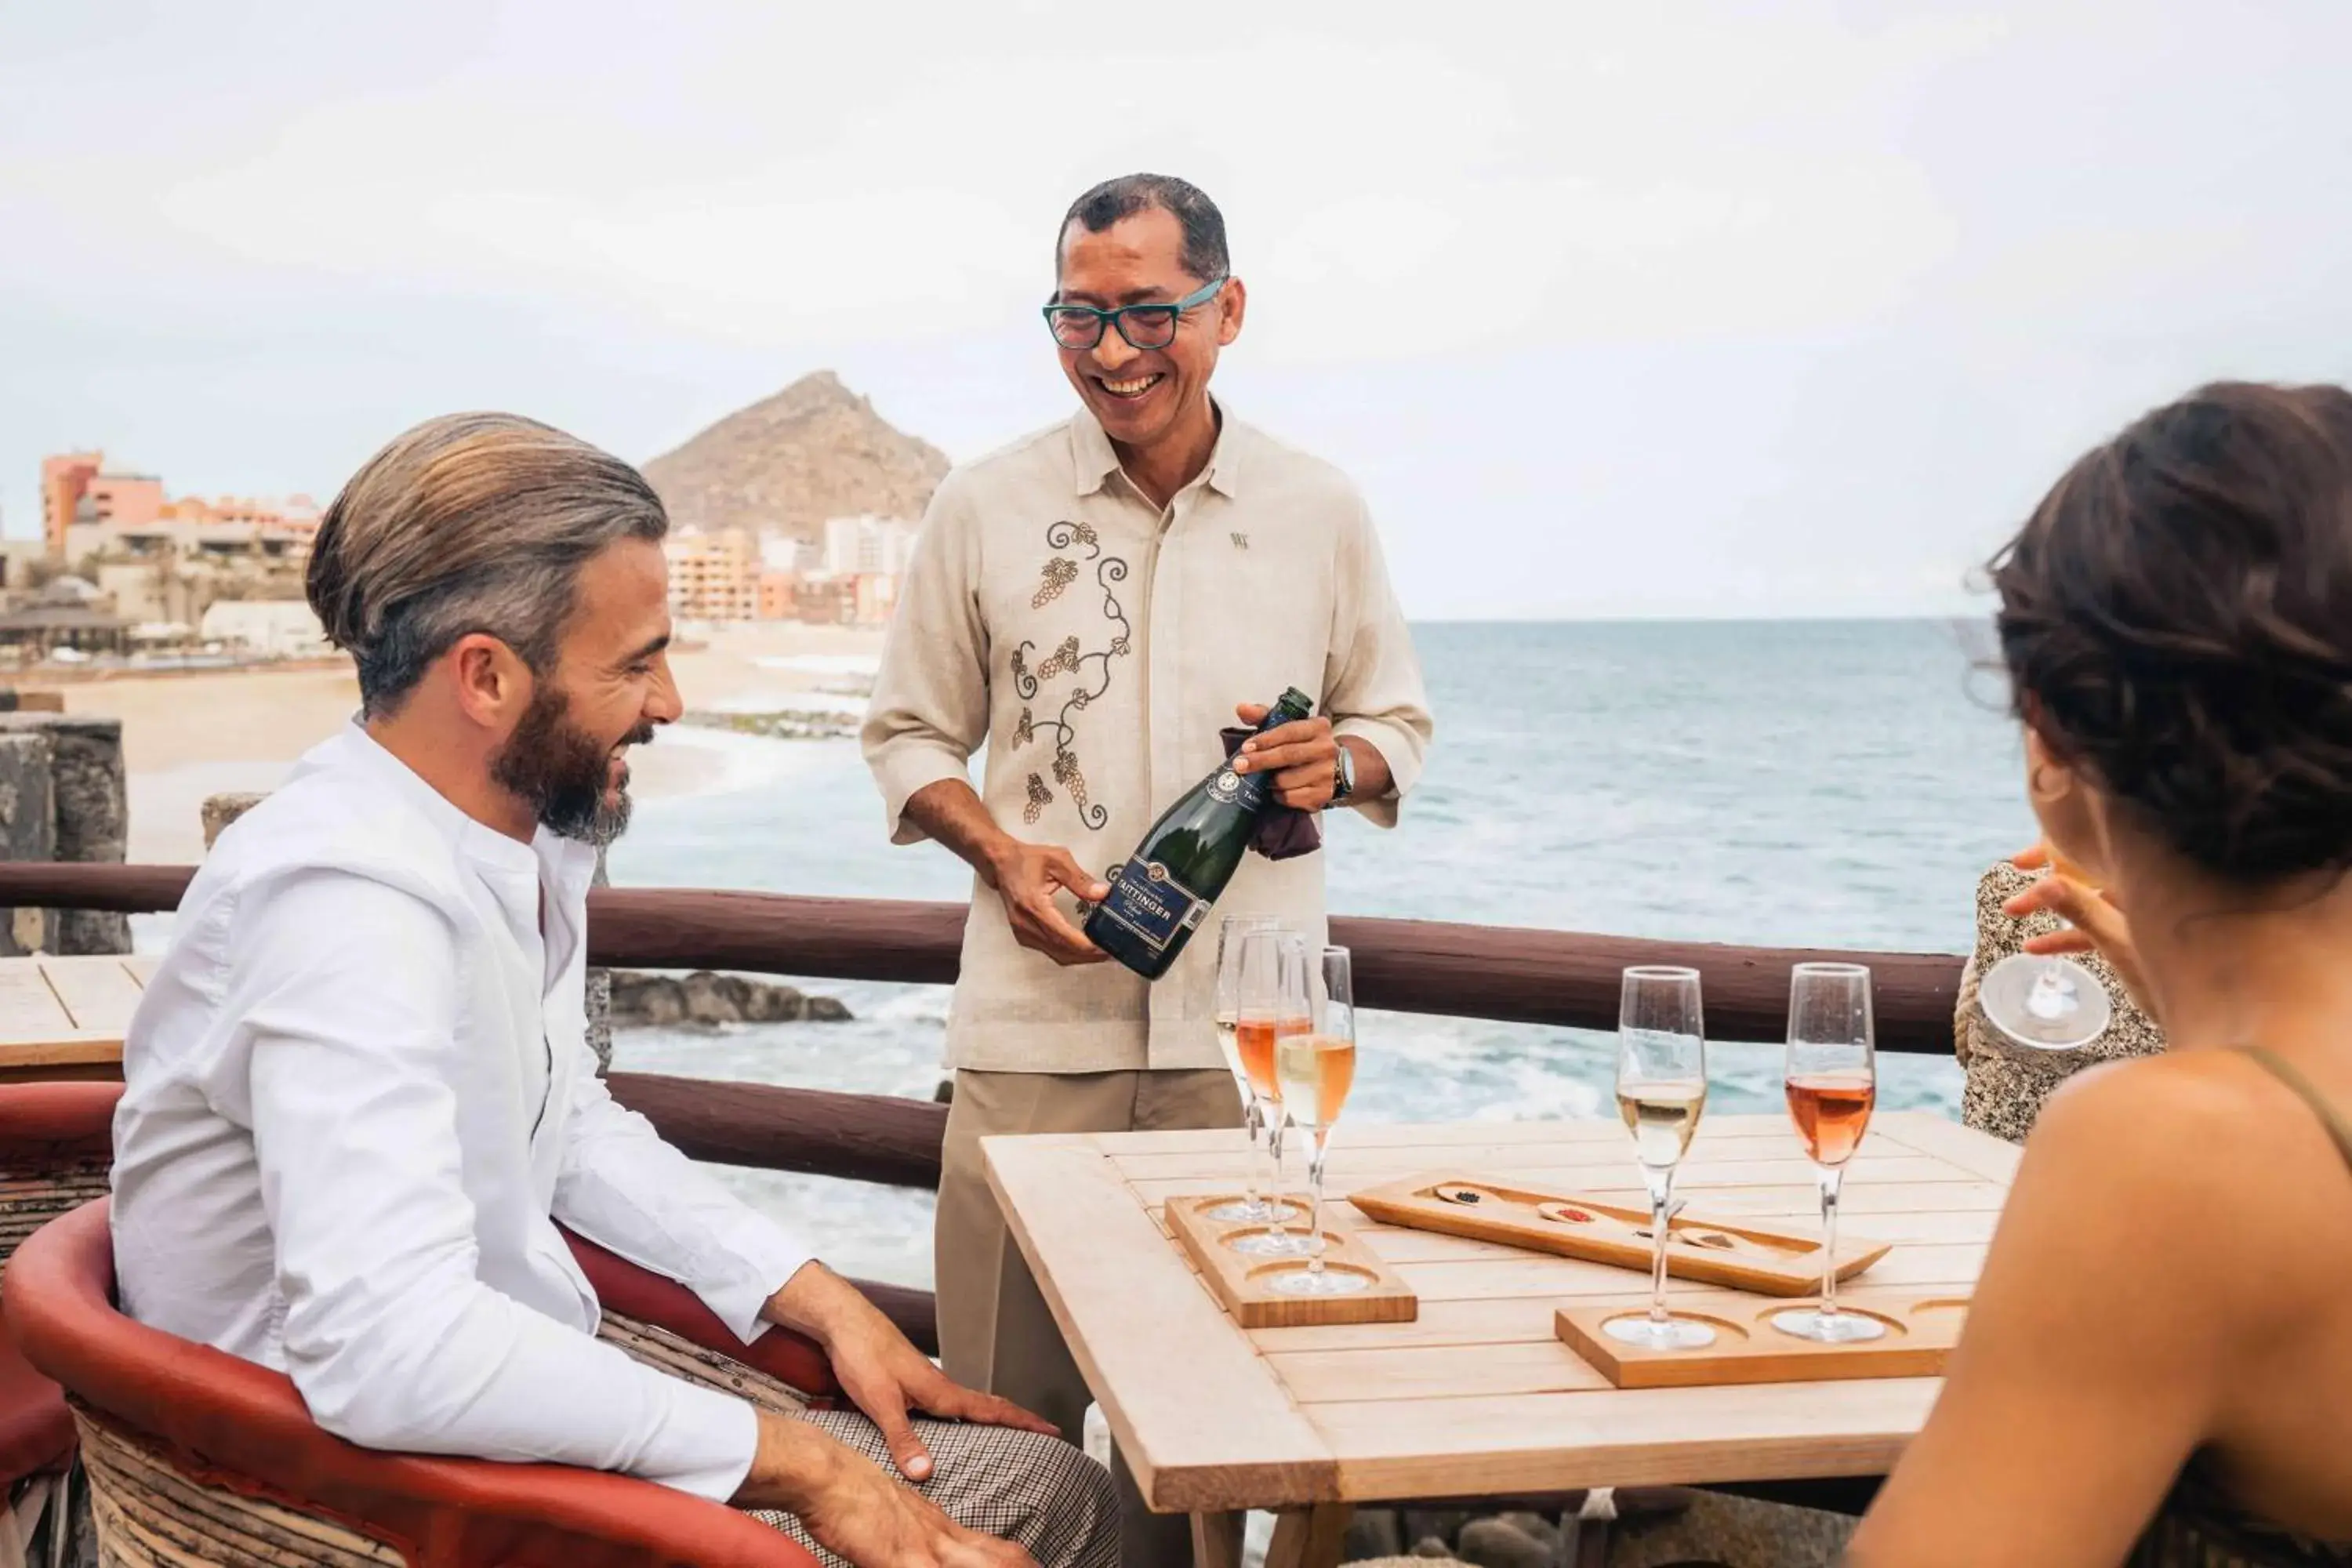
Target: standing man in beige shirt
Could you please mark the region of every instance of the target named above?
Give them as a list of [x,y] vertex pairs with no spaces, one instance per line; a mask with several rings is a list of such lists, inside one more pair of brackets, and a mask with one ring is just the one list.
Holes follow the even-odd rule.
[[[1420,771],[1432,727],[1420,671],[1362,499],[1340,472],[1232,418],[1208,392],[1220,352],[1241,333],[1247,293],[1230,269],[1223,217],[1205,194],[1174,178],[1141,174],[1107,182],[1077,198],[1060,229],[1048,326],[1081,407],[1070,419],[949,474],[930,505],[886,646],[863,740],[897,843],[938,838],[977,873],[946,1047],[955,1078],[936,1229],[942,1358],[950,1375],[1037,1410],[1076,1439],[1088,1394],[985,1184],[978,1141],[986,1135],[1238,1126],[1239,1101],[1213,1036],[1213,940],[1195,940],[1157,985],[1108,962],[1077,927],[1077,901],[1106,895],[1100,873],[1131,851],[1160,811],[1224,759],[1218,731],[1293,686],[1318,698],[1318,715],[1258,736],[1240,768],[1267,772],[1283,804],[1313,812],[1342,802],[1387,826]],[[1215,911],[1280,915],[1324,940],[1323,855],[1273,861],[1249,855]],[[985,742],[985,777],[975,794],[966,764]]]

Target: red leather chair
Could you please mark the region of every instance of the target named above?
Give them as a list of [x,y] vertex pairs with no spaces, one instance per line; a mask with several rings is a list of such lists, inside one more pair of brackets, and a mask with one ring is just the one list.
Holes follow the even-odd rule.
[[[815,1560],[779,1531],[723,1506],[630,1478],[549,1465],[518,1465],[362,1450],[320,1430],[288,1376],[137,1323],[117,1311],[107,1204],[94,1202],[47,1226],[22,1246],[0,1286],[7,1322],[33,1365],[65,1387],[79,1424],[104,1563],[143,1564],[200,1561],[301,1561],[352,1568],[379,1563],[421,1568],[646,1568],[683,1563],[719,1568],[814,1568]],[[770,1379],[820,1397],[837,1392],[819,1350],[779,1330],[745,1347],[688,1291],[573,1238],[574,1247],[623,1334],[650,1338],[679,1358],[719,1373],[709,1381],[751,1391]]]
[[[121,1086],[97,1082],[54,1082],[0,1086],[0,1271],[21,1241],[44,1224],[106,1193],[111,1154],[110,1122]],[[0,1500],[16,1499],[26,1482],[38,1477],[68,1478],[76,1450],[76,1429],[61,1389],[27,1363],[11,1336],[0,1332]],[[72,1529],[69,1489],[63,1483],[50,1489],[41,1511],[53,1561],[61,1560]]]

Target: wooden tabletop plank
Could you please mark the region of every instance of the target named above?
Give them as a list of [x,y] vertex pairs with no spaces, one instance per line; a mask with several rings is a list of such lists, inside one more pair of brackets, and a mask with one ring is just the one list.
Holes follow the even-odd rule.
[[1423,1301],[1414,1323],[1381,1325],[1363,1324],[1298,1327],[1250,1331],[1249,1339],[1278,1367],[1284,1354],[1334,1350],[1380,1350],[1557,1340],[1554,1321],[1557,1303],[1533,1298],[1507,1298],[1486,1300]]
[[1361,1401],[1374,1391],[1388,1400],[1428,1400],[1533,1393],[1606,1390],[1611,1386],[1605,1377],[1555,1336],[1549,1341],[1521,1341],[1460,1346],[1276,1353],[1268,1359],[1295,1399],[1305,1408],[1322,1403]]
[[[1325,1158],[1328,1179],[1388,1183],[1423,1173],[1444,1173],[1573,1192],[1591,1192],[1599,1185],[1639,1182],[1630,1140],[1622,1140],[1606,1159],[1587,1158],[1556,1164],[1535,1147],[1515,1146],[1500,1158],[1496,1151],[1457,1150],[1453,1159],[1424,1159],[1424,1151],[1357,1150],[1335,1143]],[[1678,1168],[1677,1184],[1748,1185],[1813,1181],[1815,1168],[1794,1146],[1793,1138],[1776,1158],[1745,1159],[1696,1152]],[[1253,1166],[1244,1151],[1157,1157],[1128,1156],[1115,1162],[1123,1175],[1140,1184],[1164,1179],[1244,1180]],[[1886,1147],[1857,1159],[1850,1173],[1855,1182],[1981,1180],[1979,1173],[1935,1156]]]
[[[1464,1144],[1497,1148],[1523,1144],[1588,1142],[1625,1147],[1628,1134],[1614,1116],[1431,1123],[1343,1120],[1337,1139],[1361,1147],[1438,1147]],[[1113,1157],[1226,1150],[1235,1146],[1239,1128],[1090,1134],[1099,1151]],[[1764,1138],[1787,1148],[1796,1138],[1785,1112],[1709,1113],[1695,1135],[1692,1149],[1702,1152],[1718,1139]],[[1885,1133],[1908,1143],[1907,1130],[1924,1127],[1931,1139],[1943,1128],[1968,1131],[1933,1111],[1885,1111],[1873,1117],[1870,1138]]]
[[1881,1379],[1811,1384],[1517,1394],[1436,1400],[1373,1400],[1318,1404],[1306,1413],[1337,1457],[1340,1500],[1483,1495],[1580,1488],[1883,1474],[1925,1420],[1941,1380]]
[[1109,1163],[1083,1140],[993,1139],[982,1142],[989,1178],[1018,1243],[1149,1503],[1160,1510],[1194,1511],[1327,1500],[1337,1484],[1328,1447],[1298,1412],[1280,1383],[1162,1235]]
[[[1868,1224],[1857,1216],[1885,1212],[1999,1210],[2006,1193],[2000,1184],[1979,1180],[1936,1183],[1859,1184],[1847,1189],[1841,1198],[1841,1213],[1853,1221],[1858,1234],[1868,1232]],[[1721,1217],[1819,1215],[1820,1194],[1814,1182],[1760,1186],[1718,1184],[1703,1177],[1675,1184],[1676,1195],[1689,1198],[1693,1210]],[[1230,1190],[1234,1184],[1213,1178],[1192,1179],[1173,1178],[1134,1184],[1139,1200],[1155,1206],[1172,1196]],[[1591,1196],[1616,1201],[1643,1200],[1640,1186],[1630,1178],[1620,1184],[1592,1183],[1582,1189]],[[1328,1180],[1327,1195],[1339,1198],[1360,1187],[1381,1184],[1386,1178],[1334,1176]]]
[[0,960],[0,1046],[36,1046],[73,1037],[78,1031],[73,1019],[40,970],[38,959]]
[[[1421,1144],[1363,1142],[1355,1136],[1359,1129],[1343,1124],[1333,1136],[1329,1158],[1404,1173],[1496,1166],[1513,1168],[1605,1166],[1633,1163],[1632,1141],[1622,1133],[1613,1139],[1570,1138],[1488,1142],[1467,1131],[1453,1142]],[[1246,1167],[1252,1158],[1244,1134],[1237,1129],[1202,1147],[1130,1152],[1111,1156],[1122,1173],[1135,1180]],[[1778,1135],[1743,1134],[1696,1138],[1687,1157],[1691,1161],[1754,1160],[1802,1157],[1793,1132],[1785,1128]],[[1921,1151],[1887,1138],[1867,1137],[1853,1159],[1856,1166],[1883,1157],[1918,1158]]]
[[[1591,1142],[1625,1145],[1628,1134],[1613,1115],[1573,1118],[1434,1123],[1343,1121],[1339,1137],[1363,1146],[1405,1147],[1475,1143],[1495,1147],[1523,1143]],[[1236,1129],[1092,1134],[1100,1150],[1108,1155],[1220,1150],[1230,1146]],[[1695,1136],[1694,1149],[1720,1137],[1768,1137],[1791,1143],[1795,1138],[1785,1112],[1709,1114]],[[1887,1112],[1874,1119],[1873,1128],[1901,1125],[1911,1118],[1941,1121],[1929,1112]]]
[[2014,1177],[2022,1154],[2022,1146],[1981,1134],[1960,1124],[1914,1113],[1899,1118],[1888,1118],[1897,1123],[1888,1131],[1891,1138],[1914,1151],[1937,1157],[1984,1180],[1999,1184],[2004,1192]]
[[25,1043],[0,1043],[0,1081],[37,1080],[44,1078],[103,1079],[121,1079],[123,1040],[118,1033],[101,1031],[84,1034],[63,1030],[48,1039]]
[[161,965],[162,960],[155,956],[126,956],[123,960],[125,966],[142,989],[151,983]]
[[45,957],[38,961],[41,973],[71,1018],[76,1028],[87,1032],[112,1032],[118,1039],[126,1033],[143,988],[120,955],[67,957]]

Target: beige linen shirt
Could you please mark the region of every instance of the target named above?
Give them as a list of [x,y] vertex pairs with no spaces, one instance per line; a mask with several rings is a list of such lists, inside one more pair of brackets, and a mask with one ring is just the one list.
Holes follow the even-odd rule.
[[[1119,864],[1166,807],[1223,760],[1219,736],[1241,702],[1270,703],[1291,685],[1316,698],[1340,734],[1363,737],[1387,759],[1396,791],[1357,807],[1385,826],[1418,775],[1433,728],[1420,670],[1362,499],[1339,471],[1227,416],[1207,468],[1160,510],[1129,482],[1100,426],[1087,413],[950,473],[929,505],[883,653],[863,740],[898,844],[924,837],[903,815],[909,797],[940,780],[968,777],[967,762],[986,743],[981,795],[995,822],[1021,840],[1060,845],[1097,874]],[[998,896],[976,878],[947,1037],[950,1066],[982,1070],[1076,1072],[1219,1067],[1213,1021],[1214,918],[1155,986],[1114,963],[1065,968],[1016,944]],[[1249,854],[1214,911],[1284,915],[1324,941],[1324,856],[1275,862]]]

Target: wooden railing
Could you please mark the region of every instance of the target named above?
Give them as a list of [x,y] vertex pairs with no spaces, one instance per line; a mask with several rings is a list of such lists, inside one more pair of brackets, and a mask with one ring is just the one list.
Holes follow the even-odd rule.
[[[1709,1037],[1727,1041],[1778,1041],[1784,1035],[1790,966],[1812,959],[1864,962],[1871,967],[1880,1048],[1932,1055],[1948,1052],[1961,960],[1954,955],[1769,949],[1390,919],[1334,917],[1332,939],[1352,949],[1359,1003],[1372,1009],[1605,1029],[1615,1025],[1622,968],[1635,963],[1687,963],[1702,972]],[[734,891],[606,889],[591,893],[591,962],[612,967],[728,970],[814,978],[951,984],[957,975],[965,907],[944,902],[816,898]],[[174,908],[193,871],[184,868],[0,863],[0,904],[151,912]]]
[[[1961,960],[1952,955],[1768,949],[1388,919],[1334,917],[1332,939],[1352,949],[1359,1003],[1370,1009],[1603,1029],[1615,1026],[1622,969],[1635,963],[1684,963],[1701,971],[1709,1037],[1728,1041],[1778,1041],[1785,1031],[1789,968],[1808,959],[1862,962],[1872,967],[1878,1043],[1884,1050],[1926,1054],[1949,1052]],[[590,894],[590,962],[606,967],[723,970],[813,978],[951,984],[958,972],[965,907],[943,902],[815,898],[733,891],[605,889]],[[608,1080],[616,1100],[646,1116],[671,1142],[697,1160],[919,1188],[938,1186],[946,1109],[908,1099],[616,1071]],[[0,905],[150,913],[174,909],[194,873],[191,868],[0,862]],[[928,1293],[866,1287],[921,1344],[936,1345]]]

